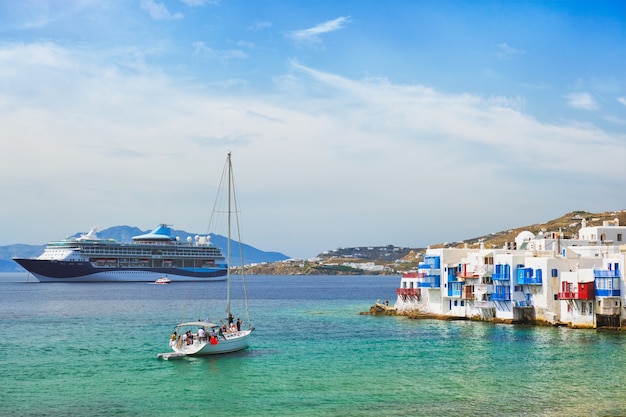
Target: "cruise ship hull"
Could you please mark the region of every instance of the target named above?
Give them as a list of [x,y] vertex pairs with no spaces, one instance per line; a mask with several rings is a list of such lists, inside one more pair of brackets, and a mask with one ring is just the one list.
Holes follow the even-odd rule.
[[161,277],[166,276],[172,281],[225,281],[227,272],[224,267],[204,268],[137,268],[95,267],[90,262],[80,261],[46,260],[36,259],[13,259],[35,277],[39,282],[152,282]]

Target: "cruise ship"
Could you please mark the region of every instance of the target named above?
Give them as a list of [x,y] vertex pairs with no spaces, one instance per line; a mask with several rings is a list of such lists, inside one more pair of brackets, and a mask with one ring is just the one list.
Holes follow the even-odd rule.
[[97,236],[97,228],[92,228],[89,232],[78,237],[49,242],[41,255],[35,258],[14,258],[15,261],[41,282],[152,282],[165,276],[171,281],[225,281],[228,268],[227,262],[222,250],[211,242],[209,236],[197,236],[194,241],[190,236],[185,243],[173,236],[170,227],[162,223],[152,231],[132,238],[133,242],[122,243],[112,239],[102,239]]

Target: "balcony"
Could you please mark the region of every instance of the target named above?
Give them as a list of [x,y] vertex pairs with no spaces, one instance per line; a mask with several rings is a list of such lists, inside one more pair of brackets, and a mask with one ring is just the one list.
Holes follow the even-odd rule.
[[423,277],[429,275],[440,275],[441,270],[439,269],[428,268],[424,268],[420,266],[417,272],[417,276],[418,278]]
[[461,297],[462,293],[463,286],[463,282],[448,282],[448,297]]
[[469,264],[459,264],[459,269],[456,273],[456,278],[459,279],[467,279],[478,278],[479,276],[474,270],[474,266]]
[[396,294],[401,297],[404,301],[411,300],[421,301],[421,290],[416,288],[397,288],[396,290]]
[[578,293],[579,292],[575,292],[567,291],[565,292],[559,292],[558,295],[559,300],[575,300],[580,299]]
[[531,268],[517,268],[517,285],[542,285],[542,271],[539,269],[535,271]]
[[492,274],[492,280],[497,281],[510,281],[510,274],[509,274],[496,273]]
[[619,278],[619,271],[615,270],[594,270],[594,277],[597,278]]
[[511,299],[511,294],[509,293],[491,293],[490,296],[490,300],[493,301],[510,301]]
[[495,291],[490,294],[490,300],[495,301],[510,301],[511,299],[511,294],[510,287],[507,285],[498,285],[494,286],[494,290]]
[[562,286],[561,290],[558,294],[559,300],[594,300],[594,282],[577,283],[573,283],[564,281],[561,286]]
[[595,286],[595,297],[620,297],[621,293],[620,288],[620,279],[618,271],[610,270],[594,270]]
[[423,262],[419,262],[418,267],[418,268],[435,269],[439,269],[440,267],[440,257],[435,255],[426,255]]
[[510,269],[510,265],[506,264],[497,264],[499,265],[495,265],[495,271],[492,275],[492,280],[497,281],[510,281],[511,276]]
[[595,293],[596,297],[620,297],[622,292],[618,289],[610,289],[596,288]]
[[406,296],[414,296],[419,297],[421,296],[421,292],[419,288],[398,288],[396,289],[396,293],[397,295]]
[[417,284],[419,288],[438,288],[441,286],[440,281],[440,276],[438,275],[426,275],[426,276],[418,278]]

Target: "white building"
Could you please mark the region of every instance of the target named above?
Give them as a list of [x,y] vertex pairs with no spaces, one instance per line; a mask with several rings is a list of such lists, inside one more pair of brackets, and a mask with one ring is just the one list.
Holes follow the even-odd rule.
[[536,236],[529,232],[520,232],[514,245],[507,245],[502,249],[428,249],[416,272],[404,274],[397,292],[396,309],[401,312],[415,311],[426,314],[460,318],[474,318],[507,322],[528,322],[552,324],[565,324],[574,327],[626,326],[626,312],[624,270],[626,263],[626,246],[619,247],[611,242],[621,242],[626,230],[616,222],[607,222],[601,227],[587,227],[584,222],[578,239],[565,239],[558,233],[540,234]]
[[583,240],[592,242],[596,242],[604,244],[622,245],[625,241],[624,238],[626,235],[626,227],[622,226],[619,226],[619,221],[617,218],[612,221],[604,221],[602,226],[587,226],[585,218],[582,221],[582,226],[579,232],[579,240]]

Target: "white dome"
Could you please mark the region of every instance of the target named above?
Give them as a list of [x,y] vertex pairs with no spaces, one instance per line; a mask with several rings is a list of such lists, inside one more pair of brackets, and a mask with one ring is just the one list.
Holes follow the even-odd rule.
[[529,241],[535,238],[535,236],[532,232],[528,231],[523,231],[519,233],[515,239],[515,242],[518,248],[520,247],[523,242],[528,241]]

